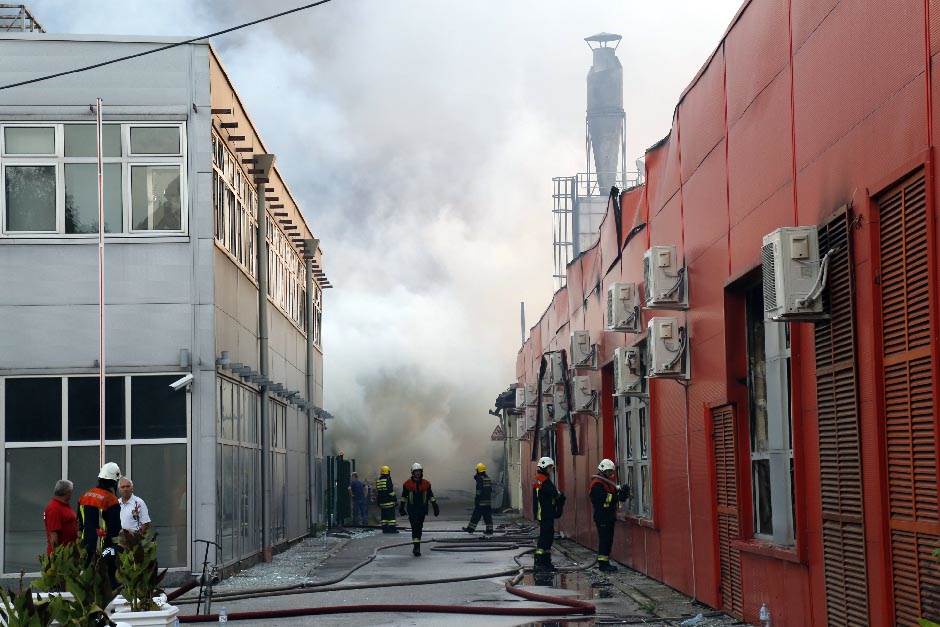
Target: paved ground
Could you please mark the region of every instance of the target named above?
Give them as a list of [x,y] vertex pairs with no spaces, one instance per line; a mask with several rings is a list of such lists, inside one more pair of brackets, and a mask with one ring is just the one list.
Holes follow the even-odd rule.
[[[511,595],[503,587],[508,575],[497,575],[517,567],[513,559],[527,547],[447,553],[434,548],[449,546],[444,542],[426,544],[421,558],[412,557],[410,545],[380,551],[375,560],[343,580],[341,586],[401,583],[405,586],[283,594],[250,599],[215,601],[213,612],[224,606],[228,613],[273,609],[389,603],[413,605],[436,604],[488,607],[532,608],[532,618],[419,613],[364,613],[249,621],[253,625],[365,625],[427,625],[458,624],[462,627],[479,626],[622,624],[674,626],[702,612],[704,617],[695,627],[715,627],[741,624],[717,614],[669,588],[627,569],[608,577],[593,569],[558,574],[549,581],[534,581],[528,573],[520,586],[524,589],[561,596],[573,596],[593,602],[598,610],[593,618],[539,619],[538,610],[550,606]],[[377,547],[410,542],[408,531],[393,536],[374,532],[359,532],[350,537],[310,538],[280,555],[270,564],[260,564],[225,582],[217,589],[223,592],[256,592],[266,587],[296,584],[306,581],[323,582],[339,577],[370,556]],[[458,530],[466,521],[462,518],[449,520],[428,519],[425,539],[459,539],[482,544],[482,534],[471,536]],[[575,568],[591,563],[593,553],[569,541],[558,541],[554,562],[560,568]],[[408,585],[412,581],[479,575],[477,580],[452,583]],[[194,613],[194,605],[181,605],[181,615]],[[519,559],[530,567],[530,554]],[[229,621],[241,626],[249,622]]]

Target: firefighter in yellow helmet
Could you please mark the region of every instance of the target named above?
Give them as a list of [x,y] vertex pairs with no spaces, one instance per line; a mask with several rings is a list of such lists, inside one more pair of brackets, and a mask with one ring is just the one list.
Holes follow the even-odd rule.
[[492,506],[492,480],[488,477],[485,464],[481,462],[476,465],[476,473],[474,477],[476,484],[474,507],[469,524],[463,529],[469,533],[475,532],[477,525],[482,517],[485,524],[484,535],[491,535],[493,531]]
[[380,475],[375,483],[377,502],[380,509],[380,520],[383,533],[398,533],[395,509],[397,502],[393,483],[390,474],[390,467],[384,464],[380,469]]

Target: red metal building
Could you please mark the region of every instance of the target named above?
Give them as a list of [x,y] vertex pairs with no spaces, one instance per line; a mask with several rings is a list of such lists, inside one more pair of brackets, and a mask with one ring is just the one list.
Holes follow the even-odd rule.
[[[720,44],[680,98],[669,135],[646,153],[647,183],[611,198],[598,243],[567,266],[567,286],[558,291],[516,358],[519,385],[536,386],[545,352],[568,349],[572,330],[587,330],[598,349],[598,369],[576,372],[590,377],[601,398],[599,415],[575,414],[566,422],[532,424],[523,444],[523,460],[554,453],[559,487],[570,496],[560,528],[587,546],[596,542],[586,490],[600,458],[613,457],[636,495],[618,525],[613,558],[706,602],[756,623],[760,606],[767,604],[775,625],[913,625],[919,616],[940,620],[940,567],[932,552],[940,546],[936,452],[940,267],[935,153],[940,95],[940,0],[751,0],[742,7]],[[635,405],[613,396],[613,349],[644,341],[644,335],[605,331],[605,293],[610,283],[643,281],[643,253],[652,245],[675,244],[688,270],[689,309],[673,313],[689,331],[691,380],[648,380],[648,400]],[[781,226],[818,225],[822,248],[834,248],[826,296],[830,320],[764,327],[760,322],[762,237]],[[784,328],[776,355],[765,352],[765,333]],[[775,359],[784,379],[767,376]],[[535,465],[525,467],[524,485],[530,485]],[[524,489],[527,513],[531,513],[531,493]],[[644,323],[657,312],[643,311]]]

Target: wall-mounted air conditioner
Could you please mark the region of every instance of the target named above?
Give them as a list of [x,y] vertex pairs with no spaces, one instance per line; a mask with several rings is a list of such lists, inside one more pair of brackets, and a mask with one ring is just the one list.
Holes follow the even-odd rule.
[[638,347],[619,347],[615,349],[613,362],[614,370],[614,380],[615,396],[636,396],[643,395],[643,379],[644,375],[642,350]]
[[763,287],[765,319],[776,321],[825,319],[822,294],[826,286],[829,259],[833,251],[829,251],[820,261],[818,234],[817,226],[803,227],[786,227],[778,229],[763,237],[762,258]]
[[607,317],[606,326],[607,330],[635,333],[639,333],[641,322],[639,291],[635,283],[616,283],[609,286],[607,292]]
[[583,330],[576,330],[571,333],[570,348],[570,364],[573,369],[597,369],[597,349],[596,345],[592,344],[589,331]]
[[677,247],[673,245],[659,245],[650,247],[644,255],[644,273],[645,305],[646,309],[665,309],[672,310],[688,308],[688,279],[685,267],[678,255]]
[[522,426],[520,435],[525,433],[527,431],[534,429],[535,427],[537,415],[536,413],[537,411],[535,407],[527,407],[524,418],[522,422]]
[[515,388],[515,401],[514,405],[516,409],[520,409],[526,406],[526,398],[525,394],[526,390],[524,386],[519,386]]
[[670,317],[654,317],[648,323],[648,355],[647,360],[648,376],[652,378],[690,379],[689,341],[686,328],[681,325],[678,318]]
[[578,413],[586,413],[597,414],[598,406],[598,395],[595,389],[592,387],[590,377],[586,376],[575,376],[572,380],[573,402],[573,412]]
[[564,381],[565,375],[564,361],[561,351],[557,351],[549,354],[549,364],[551,371],[551,382],[558,383]]

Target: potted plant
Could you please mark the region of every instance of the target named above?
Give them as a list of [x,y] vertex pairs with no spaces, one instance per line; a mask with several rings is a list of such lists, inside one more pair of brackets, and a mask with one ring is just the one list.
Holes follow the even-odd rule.
[[107,608],[114,597],[108,574],[107,563],[98,556],[88,561],[86,551],[80,543],[75,542],[56,547],[50,555],[40,556],[40,577],[33,583],[38,592],[33,593],[34,601],[39,602],[47,601],[55,624],[80,626],[112,624],[107,615]]
[[124,604],[120,604],[121,599],[116,599],[114,620],[140,627],[160,627],[174,625],[179,609],[166,602],[166,598],[159,586],[167,571],[159,572],[157,564],[157,544],[154,533],[139,534],[122,531],[119,538],[119,543],[123,549],[118,555],[117,580],[121,584]]
[[32,590],[29,586],[23,587],[23,579],[21,574],[19,589],[18,593],[8,589],[0,588],[0,604],[2,611],[0,618],[0,625],[5,625],[11,627],[41,627],[51,624],[53,619],[52,608],[49,599],[36,599]]

